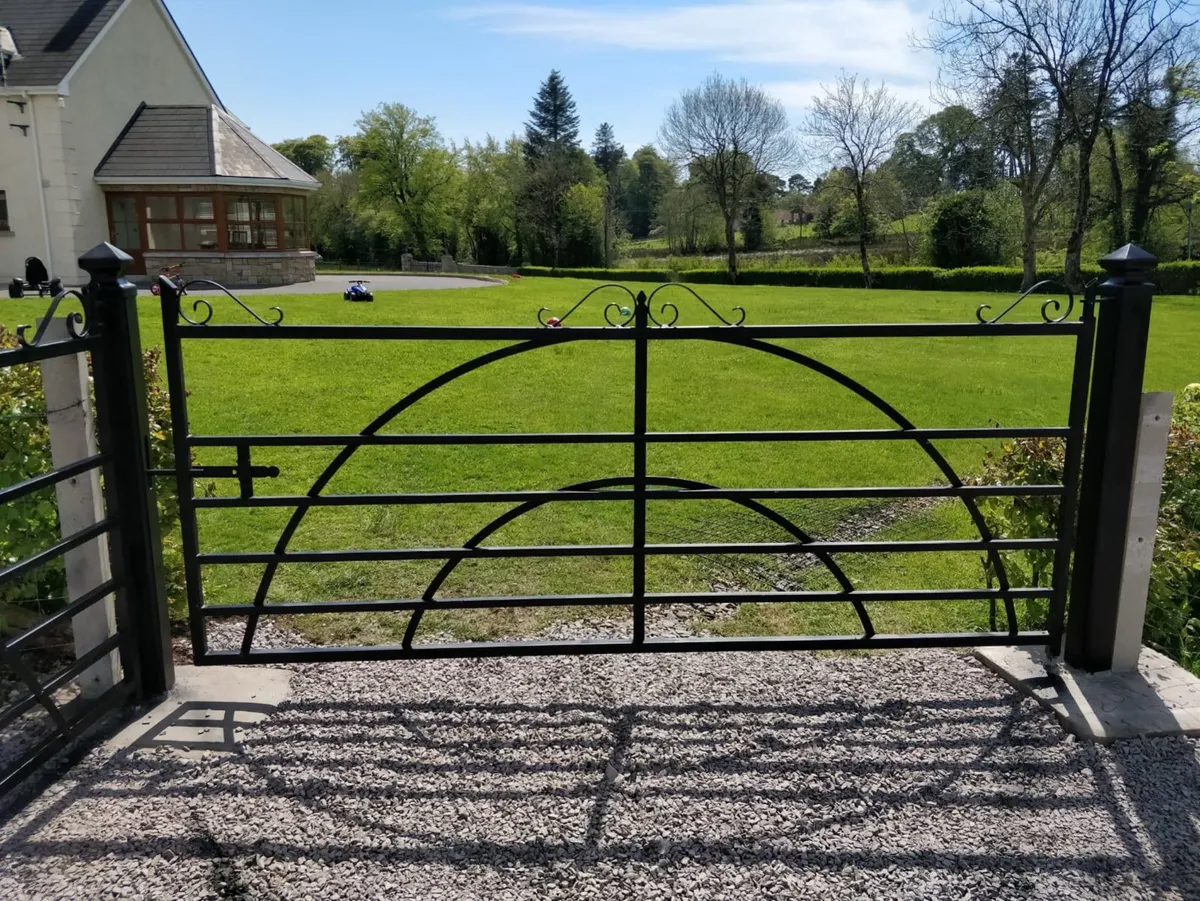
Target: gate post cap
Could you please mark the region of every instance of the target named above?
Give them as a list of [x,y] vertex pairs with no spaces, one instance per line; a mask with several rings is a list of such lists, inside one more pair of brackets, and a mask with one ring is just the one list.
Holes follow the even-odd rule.
[[133,259],[130,255],[108,242],[102,242],[91,249],[78,258],[79,267],[94,277],[110,275],[114,278],[119,276]]
[[1098,263],[1109,275],[1118,276],[1127,276],[1147,272],[1155,268],[1158,262],[1156,257],[1137,245],[1128,243],[1122,247],[1101,258]]

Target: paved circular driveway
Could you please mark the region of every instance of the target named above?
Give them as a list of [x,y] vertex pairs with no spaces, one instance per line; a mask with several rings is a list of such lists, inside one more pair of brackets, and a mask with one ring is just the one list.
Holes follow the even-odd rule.
[[[389,274],[363,274],[369,281],[371,290],[375,292],[409,290],[428,290],[490,287],[503,283],[498,281],[448,276],[407,275]],[[343,275],[318,274],[315,281],[275,287],[234,289],[240,295],[260,295],[341,294],[354,276]],[[199,295],[214,293],[213,289],[199,288],[188,293]]]

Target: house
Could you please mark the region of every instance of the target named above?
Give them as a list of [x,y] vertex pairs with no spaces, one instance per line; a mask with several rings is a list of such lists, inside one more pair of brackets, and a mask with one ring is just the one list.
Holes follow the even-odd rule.
[[813,214],[799,207],[792,207],[794,208],[775,209],[776,223],[779,226],[783,226],[797,224],[809,224],[813,219]]
[[183,262],[185,276],[210,278],[231,285],[270,285],[314,280],[316,255],[308,248],[307,200],[319,183],[258,138],[221,101],[162,0],[0,0],[0,269],[1,281],[23,273],[26,257],[39,256],[53,275],[72,283],[84,279],[75,260],[99,241],[108,240],[133,256],[130,274],[154,274],[163,267]]

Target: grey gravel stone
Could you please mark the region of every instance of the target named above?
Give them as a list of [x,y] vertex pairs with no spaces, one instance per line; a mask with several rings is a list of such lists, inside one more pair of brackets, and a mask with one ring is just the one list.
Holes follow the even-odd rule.
[[[1107,748],[1067,741],[1051,718],[964,655],[950,651],[848,655],[778,653],[442,661],[296,667],[294,698],[269,719],[237,733],[237,751],[188,760],[164,747],[104,759],[96,752],[0,827],[0,898],[476,899],[759,898],[1200,899],[1200,766],[1194,741],[1171,739],[1119,743]],[[586,633],[602,625],[555,626],[559,635]],[[264,628],[264,641],[287,638]]]

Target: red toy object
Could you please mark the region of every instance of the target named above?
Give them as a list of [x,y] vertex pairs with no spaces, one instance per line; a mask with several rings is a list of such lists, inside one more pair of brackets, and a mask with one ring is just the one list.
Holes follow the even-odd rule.
[[547,326],[554,328],[561,327],[561,320],[556,317],[552,317],[546,321]]

